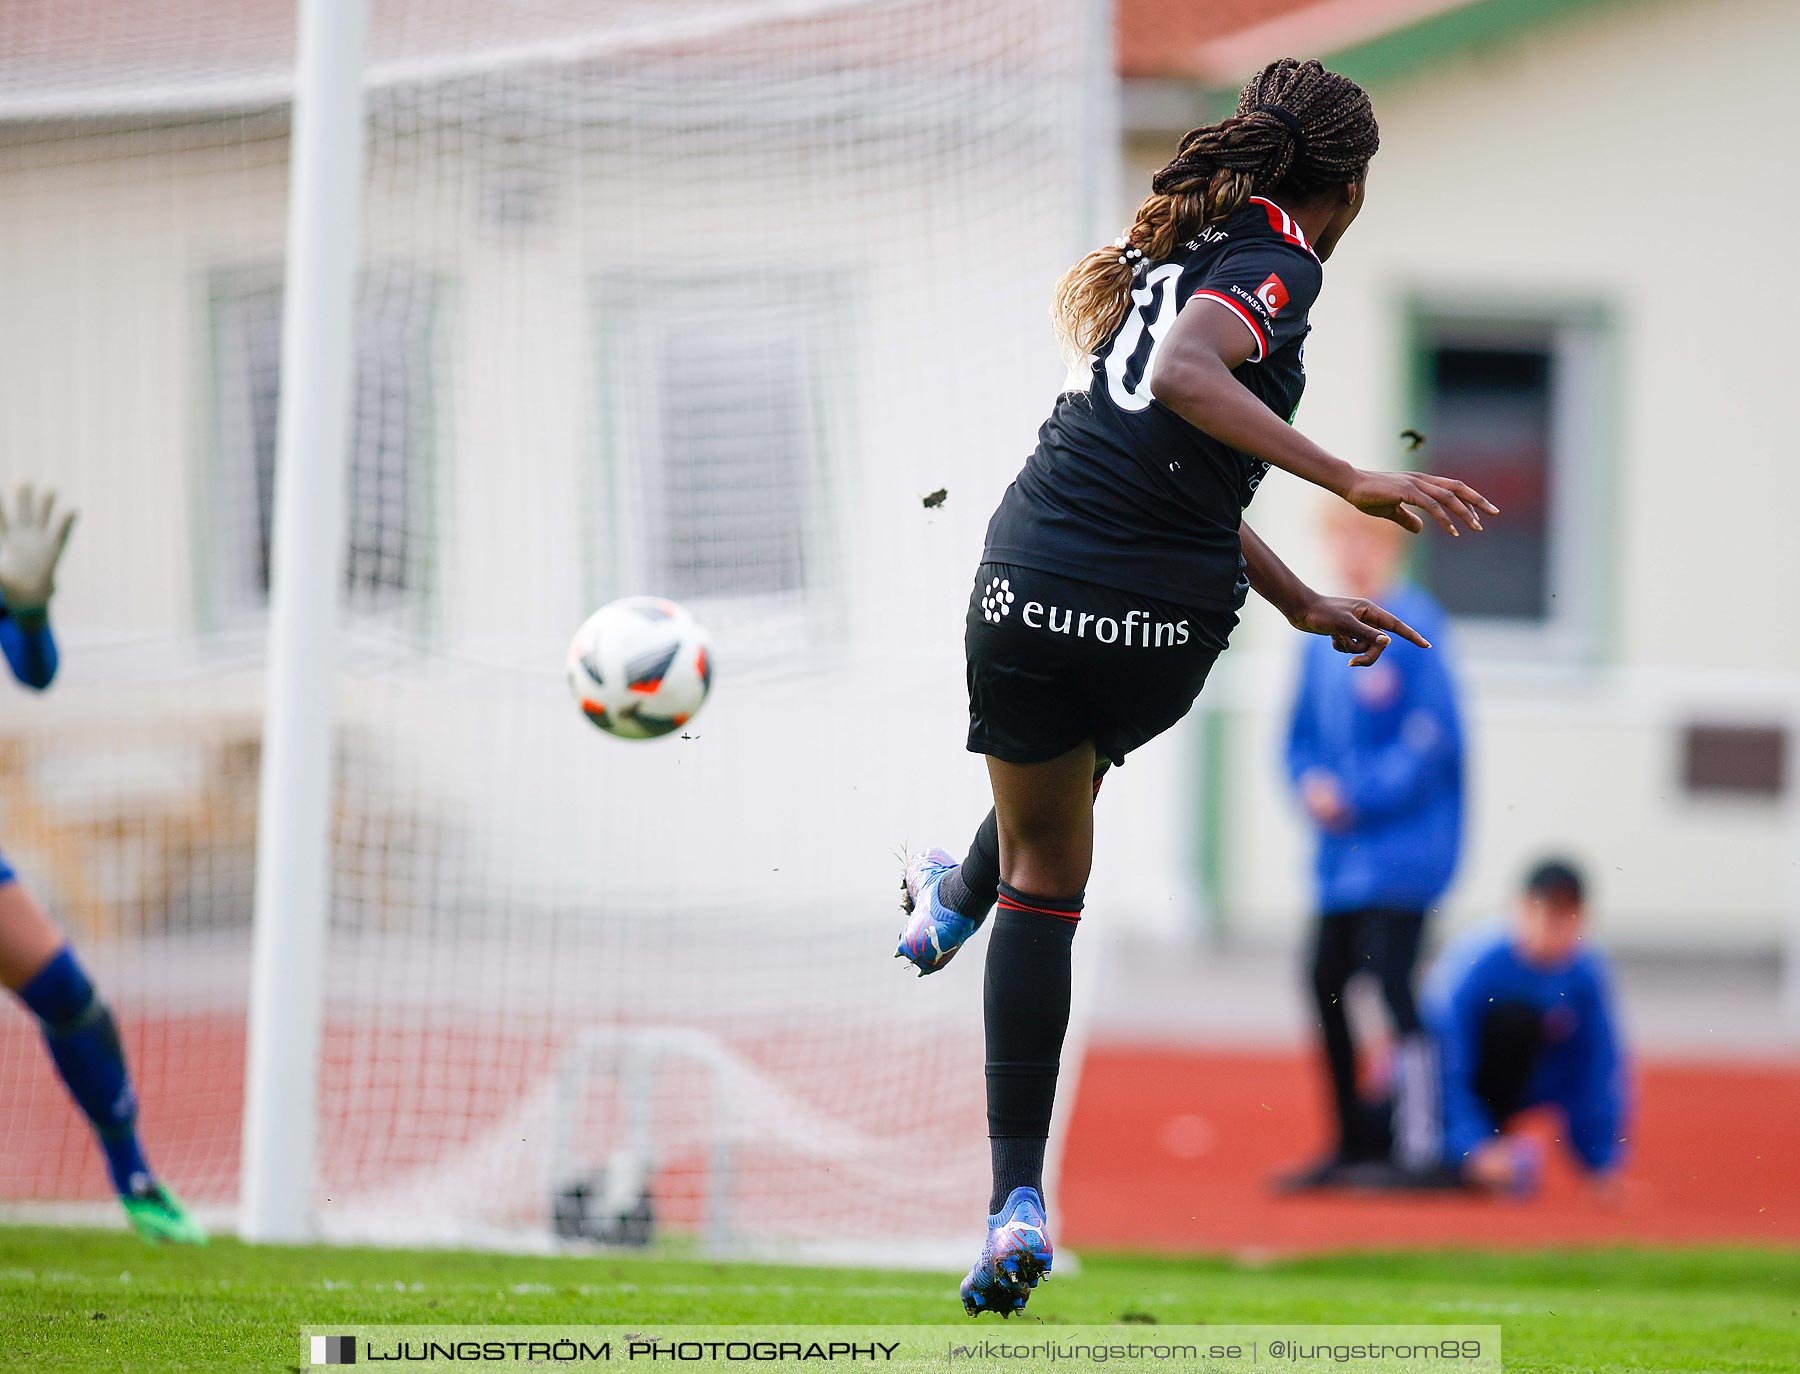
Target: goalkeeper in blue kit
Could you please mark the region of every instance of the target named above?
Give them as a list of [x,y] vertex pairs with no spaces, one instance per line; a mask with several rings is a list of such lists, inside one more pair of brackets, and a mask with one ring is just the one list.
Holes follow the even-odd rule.
[[[37,1020],[55,1067],[73,1099],[88,1120],[106,1162],[112,1184],[131,1225],[146,1240],[204,1244],[208,1234],[157,1179],[144,1154],[137,1132],[137,1103],[116,1023],[63,935],[0,856],[0,981]],[[0,648],[15,679],[36,691],[49,686],[58,670],[58,654],[47,616],[57,567],[73,527],[75,511],[57,512],[54,494],[24,486],[10,508],[0,499]]]

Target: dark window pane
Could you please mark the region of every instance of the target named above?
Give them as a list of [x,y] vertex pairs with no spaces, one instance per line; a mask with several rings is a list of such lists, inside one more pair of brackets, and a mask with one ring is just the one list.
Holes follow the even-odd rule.
[[[345,581],[352,609],[380,606],[415,583],[414,554],[418,545],[416,475],[426,439],[421,427],[428,354],[416,334],[413,292],[377,293],[365,290],[359,304],[356,371],[352,384],[351,452],[347,477]],[[256,504],[255,586],[265,600],[269,589],[280,373],[281,289],[270,288],[241,297],[234,305],[235,335],[227,334],[225,346],[242,349]]]
[[661,360],[660,462],[649,476],[658,528],[659,585],[678,598],[800,591],[805,579],[804,538],[811,428],[795,339],[753,332],[720,333],[715,329],[671,333],[664,341]]
[[1429,346],[1426,355],[1427,404],[1423,427],[1429,438],[1429,469],[1464,479],[1495,501],[1503,513],[1479,538],[1458,540],[1450,549],[1435,541],[1423,547],[1425,581],[1452,613],[1522,620],[1544,620],[1549,612],[1550,533],[1549,510],[1552,445],[1552,356],[1548,347],[1476,347],[1443,343]]
[[1788,732],[1780,725],[1719,725],[1691,724],[1683,731],[1683,782],[1688,792],[1726,794],[1777,800],[1786,789]]
[[[244,298],[236,305],[237,332],[226,335],[224,347],[237,347],[244,361],[243,384],[248,392],[244,412],[248,419],[250,456],[253,468],[257,541],[254,553],[254,580],[259,599],[266,599],[270,581],[270,550],[272,542],[273,484],[280,377],[281,292],[267,289]],[[241,454],[228,451],[225,461],[237,461]]]

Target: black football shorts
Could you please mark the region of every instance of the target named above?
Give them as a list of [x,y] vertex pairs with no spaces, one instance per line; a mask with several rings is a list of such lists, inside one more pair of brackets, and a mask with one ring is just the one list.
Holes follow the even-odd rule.
[[1238,618],[1232,610],[1188,608],[1123,591],[1005,564],[985,563],[979,567],[966,618],[965,642],[970,715],[968,750],[1017,764],[1053,759],[1091,738],[1100,757],[1119,764],[1129,752],[1178,722],[1191,708]]

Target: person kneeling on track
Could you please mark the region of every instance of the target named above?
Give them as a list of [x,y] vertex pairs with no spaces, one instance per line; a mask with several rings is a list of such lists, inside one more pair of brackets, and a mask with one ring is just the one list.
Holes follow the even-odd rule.
[[1509,927],[1472,932],[1440,955],[1426,981],[1423,1011],[1433,1053],[1435,1092],[1397,1091],[1393,1107],[1378,1111],[1390,1148],[1387,1162],[1359,1170],[1345,1183],[1382,1188],[1458,1188],[1525,1195],[1535,1192],[1542,1164],[1535,1141],[1507,1129],[1526,1110],[1548,1106],[1563,1119],[1560,1135],[1604,1202],[1617,1199],[1629,1102],[1626,1068],[1605,956],[1586,942],[1587,908],[1582,877],[1569,862],[1547,859],[1528,875]]

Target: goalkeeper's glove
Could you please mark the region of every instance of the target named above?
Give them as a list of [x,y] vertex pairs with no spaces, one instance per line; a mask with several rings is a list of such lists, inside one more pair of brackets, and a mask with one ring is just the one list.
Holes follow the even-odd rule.
[[23,619],[42,617],[55,590],[54,573],[68,540],[77,514],[72,508],[56,516],[54,491],[46,490],[40,499],[30,484],[21,485],[12,508],[0,497],[0,595],[9,611]]

